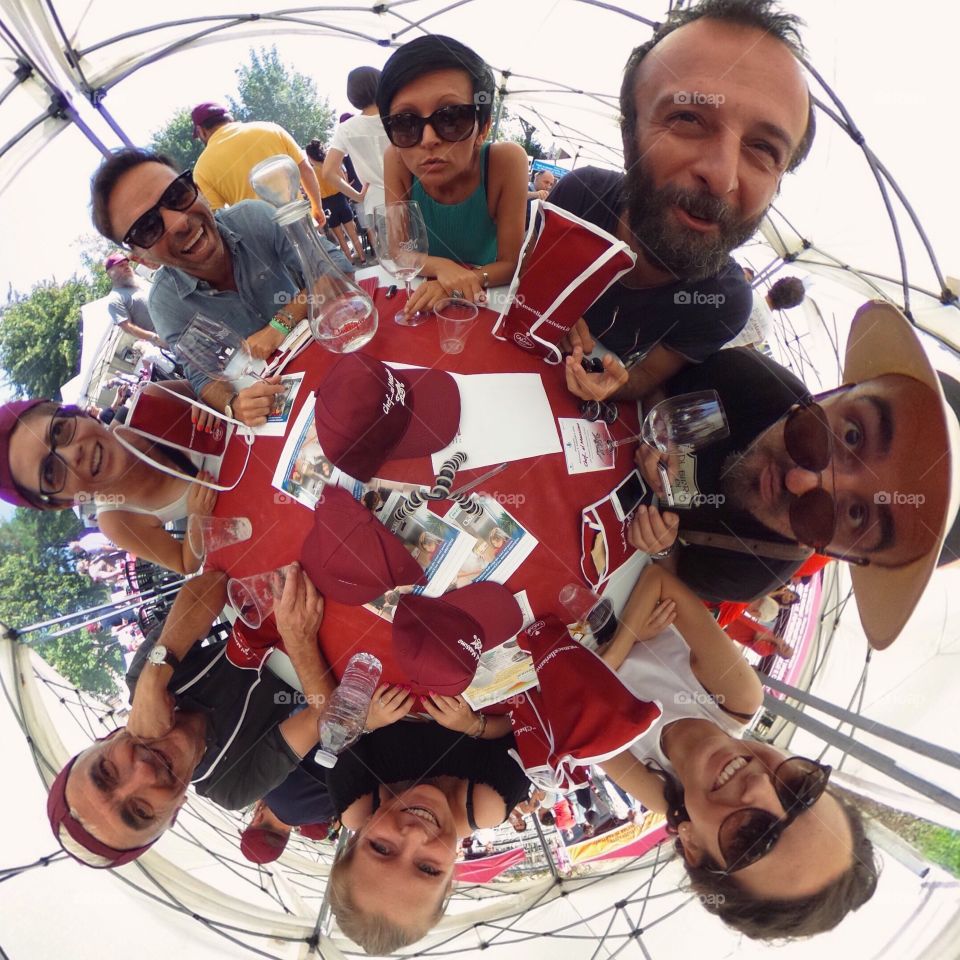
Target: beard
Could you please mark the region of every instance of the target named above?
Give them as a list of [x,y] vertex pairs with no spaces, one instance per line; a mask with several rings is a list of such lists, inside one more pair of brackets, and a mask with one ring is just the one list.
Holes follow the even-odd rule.
[[[658,189],[642,160],[628,157],[624,199],[629,229],[653,266],[666,270],[683,280],[698,281],[715,275],[723,269],[732,250],[749,240],[756,231],[766,211],[750,219],[739,219],[727,203],[705,191],[685,190],[670,183]],[[709,234],[702,234],[681,225],[669,213],[674,205],[693,216],[716,224],[717,230]]]

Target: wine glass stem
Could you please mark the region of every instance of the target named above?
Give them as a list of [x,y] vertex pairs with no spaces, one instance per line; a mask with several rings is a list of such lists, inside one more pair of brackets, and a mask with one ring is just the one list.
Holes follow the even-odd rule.
[[404,281],[407,301],[408,303],[412,294],[412,278],[406,277]]

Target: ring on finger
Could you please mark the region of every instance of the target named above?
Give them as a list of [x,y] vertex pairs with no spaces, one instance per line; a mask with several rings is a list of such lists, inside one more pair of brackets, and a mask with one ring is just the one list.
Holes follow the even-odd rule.
[[464,298],[464,292],[458,289],[451,290],[451,295],[453,298],[462,299]]

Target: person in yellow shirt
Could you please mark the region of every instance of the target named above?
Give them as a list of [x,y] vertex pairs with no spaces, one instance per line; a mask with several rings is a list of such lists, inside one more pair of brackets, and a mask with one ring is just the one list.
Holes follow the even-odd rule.
[[307,158],[313,166],[320,185],[321,200],[327,226],[333,233],[348,260],[354,259],[347,241],[347,234],[357,254],[355,258],[361,267],[366,264],[362,243],[359,237],[353,211],[348,202],[348,198],[361,203],[367,191],[367,185],[360,191],[356,191],[346,179],[346,173],[341,166],[338,177],[334,180],[323,177],[323,169],[326,153],[320,140],[315,139],[306,145]]
[[319,184],[313,168],[298,144],[284,128],[269,122],[236,122],[224,105],[212,102],[198,104],[191,112],[195,138],[202,140],[206,146],[194,166],[193,179],[213,210],[247,199],[258,199],[249,181],[249,173],[255,165],[266,158],[282,154],[289,156],[299,167],[302,186],[311,203],[314,216],[321,227],[325,224]]

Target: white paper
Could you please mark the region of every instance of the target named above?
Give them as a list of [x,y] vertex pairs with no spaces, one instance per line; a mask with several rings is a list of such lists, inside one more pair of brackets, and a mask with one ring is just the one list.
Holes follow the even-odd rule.
[[432,463],[435,472],[459,449],[469,457],[462,470],[470,470],[506,462],[561,452],[562,448],[553,415],[539,374],[486,374],[466,375],[452,374],[457,381],[461,398],[461,419],[457,435],[447,447],[433,454]]
[[592,422],[583,419],[567,418],[558,419],[568,474],[575,474],[612,469],[615,465],[615,451],[609,447],[611,436],[607,424],[601,421]]
[[265,424],[253,428],[254,434],[258,436],[281,436],[285,434],[295,400],[305,374],[301,372],[281,376],[280,385],[284,387],[285,392],[276,396]]

